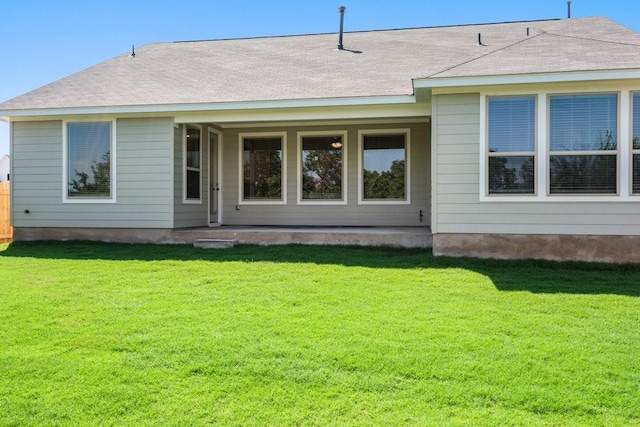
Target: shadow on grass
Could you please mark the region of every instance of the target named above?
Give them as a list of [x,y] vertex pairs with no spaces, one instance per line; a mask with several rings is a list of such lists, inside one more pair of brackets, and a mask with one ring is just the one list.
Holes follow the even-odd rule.
[[307,263],[380,268],[408,269],[425,268],[443,269],[456,268],[472,271],[489,277],[499,291],[525,291],[535,293],[600,294],[622,295],[640,297],[640,264],[627,264],[623,265],[575,262],[560,262],[536,260],[522,260],[514,261],[468,258],[434,257],[430,250],[377,247],[293,245],[271,246],[241,245],[232,249],[218,250],[205,250],[186,245],[123,244],[79,241],[68,242],[51,241],[34,242],[12,242],[5,251],[0,251],[0,257],[23,257],[43,259],[137,261],[279,262],[286,263]]

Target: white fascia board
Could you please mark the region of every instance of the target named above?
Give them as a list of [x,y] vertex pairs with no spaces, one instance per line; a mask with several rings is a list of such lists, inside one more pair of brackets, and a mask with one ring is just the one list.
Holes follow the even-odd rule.
[[175,123],[206,122],[214,122],[221,126],[236,126],[240,124],[259,123],[279,123],[286,122],[290,123],[312,121],[340,121],[388,118],[418,118],[425,119],[430,115],[431,103],[414,104],[397,104],[352,106],[304,108],[245,110],[206,111],[186,112],[177,112],[173,114]]
[[614,80],[640,79],[640,69],[622,70],[586,71],[529,74],[485,76],[432,78],[414,79],[414,89],[424,88],[428,89],[443,88],[487,86],[496,85],[506,85],[523,84],[591,81]]
[[289,100],[232,102],[211,103],[177,104],[114,106],[86,107],[56,108],[28,109],[20,110],[0,110],[0,115],[8,117],[64,116],[74,115],[125,114],[148,114],[211,111],[282,109],[294,108],[384,105],[416,104],[415,95],[390,95],[388,96],[354,97],[342,98],[328,98]]

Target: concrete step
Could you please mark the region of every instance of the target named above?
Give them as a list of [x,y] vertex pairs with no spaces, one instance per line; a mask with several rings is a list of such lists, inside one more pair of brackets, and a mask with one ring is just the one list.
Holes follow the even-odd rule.
[[231,248],[238,244],[240,240],[234,239],[209,239],[203,238],[205,239],[199,239],[195,240],[193,246],[197,248],[210,249],[216,249]]

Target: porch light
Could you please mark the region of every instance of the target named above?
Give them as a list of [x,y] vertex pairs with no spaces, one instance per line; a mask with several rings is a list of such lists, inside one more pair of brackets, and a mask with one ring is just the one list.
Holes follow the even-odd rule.
[[331,145],[333,148],[337,149],[341,148],[343,144],[342,143],[340,138],[336,137],[335,137],[332,142]]

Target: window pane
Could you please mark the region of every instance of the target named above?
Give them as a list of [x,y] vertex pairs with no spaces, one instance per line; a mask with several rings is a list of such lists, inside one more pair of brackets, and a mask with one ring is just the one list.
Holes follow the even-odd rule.
[[507,157],[489,157],[489,194],[534,194],[534,156],[509,156]]
[[616,171],[617,155],[572,155],[570,156],[550,156],[550,193],[554,194],[567,193],[588,193],[615,194],[617,191],[617,176]]
[[582,151],[617,150],[617,94],[590,94],[588,95],[567,95],[550,97],[550,151]]
[[[632,126],[632,146],[633,150],[640,150],[640,93],[633,93],[633,102],[632,109],[633,107]],[[632,171],[633,179],[632,192],[636,194],[640,193],[640,155],[634,153],[633,158],[633,173]]]
[[187,167],[199,169],[200,167],[200,129],[187,127],[187,138],[186,142],[187,146],[187,155],[186,159]]
[[342,199],[342,137],[303,137],[302,142],[302,198],[310,200],[325,199],[338,200]]
[[81,198],[100,198],[111,197],[110,178],[111,171],[110,161],[111,123],[77,123],[67,125],[68,141],[68,197]]
[[188,199],[200,199],[200,171],[188,170],[186,171],[187,183],[186,187],[187,191],[187,195],[186,195]]
[[632,122],[633,126],[632,133],[633,149],[640,149],[640,93],[633,93],[633,115]]
[[244,200],[281,200],[282,196],[282,146],[280,138],[246,138],[243,142],[243,154]]
[[405,135],[366,135],[363,142],[363,195],[364,199],[397,199],[406,200],[405,189],[406,185],[405,176],[406,151],[405,146]]
[[489,114],[488,128],[489,152],[530,152],[535,150],[535,100],[533,96],[527,97],[522,97],[490,98],[488,102]]
[[633,157],[633,188],[632,190],[634,194],[636,194],[640,193],[640,155],[634,154]]

